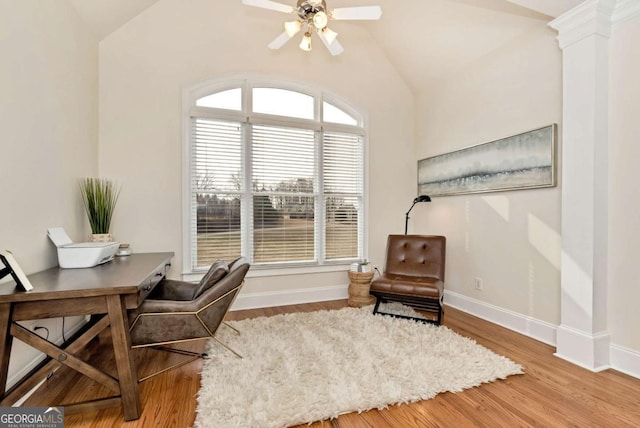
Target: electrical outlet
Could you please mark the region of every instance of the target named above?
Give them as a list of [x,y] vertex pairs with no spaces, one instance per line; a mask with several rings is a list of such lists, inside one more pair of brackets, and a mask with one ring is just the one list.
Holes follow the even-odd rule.
[[475,289],[479,291],[482,291],[483,289],[483,282],[482,278],[476,277],[475,280]]

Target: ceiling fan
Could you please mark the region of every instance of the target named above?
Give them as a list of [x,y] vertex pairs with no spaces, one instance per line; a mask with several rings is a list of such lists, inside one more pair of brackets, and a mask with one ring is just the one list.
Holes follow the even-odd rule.
[[296,20],[284,22],[285,31],[271,42],[268,47],[272,49],[279,49],[296,34],[304,29],[304,35],[299,46],[302,50],[311,51],[311,37],[314,30],[332,55],[339,55],[344,51],[343,47],[336,39],[337,33],[328,28],[328,20],[379,20],[382,13],[380,6],[347,7],[328,10],[325,0],[298,0],[295,8],[287,5],[269,0],[242,0],[243,4],[296,15]]

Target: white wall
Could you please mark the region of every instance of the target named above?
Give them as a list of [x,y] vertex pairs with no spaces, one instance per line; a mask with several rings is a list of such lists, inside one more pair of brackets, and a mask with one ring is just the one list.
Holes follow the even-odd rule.
[[[181,99],[183,89],[211,79],[243,73],[257,73],[322,87],[342,97],[369,114],[369,259],[381,264],[384,255],[387,233],[403,231],[403,208],[415,197],[415,181],[413,97],[395,70],[361,27],[350,23],[335,24],[346,53],[332,58],[318,39],[310,53],[299,50],[297,37],[279,51],[271,51],[265,46],[281,32],[286,15],[242,5],[239,0],[162,0],[101,41],[100,46],[100,113],[99,158],[101,175],[117,178],[124,184],[112,229],[116,239],[131,244],[134,251],[176,251],[170,277],[179,277],[182,268],[181,155],[182,140]],[[248,293],[348,284],[346,272],[303,276],[250,278],[243,291]]]
[[636,362],[640,362],[640,336],[636,328],[640,323],[640,312],[637,308],[640,300],[640,286],[638,271],[638,242],[640,242],[640,224],[638,220],[640,208],[640,197],[638,159],[640,159],[640,123],[637,118],[640,107],[640,52],[637,45],[640,39],[640,18],[636,17],[616,28],[611,39],[610,50],[610,83],[609,146],[610,150],[609,165],[610,176],[609,185],[609,235],[608,322],[612,345],[636,351]]
[[[555,325],[559,324],[560,274],[560,188],[550,188],[434,198],[430,204],[423,204],[412,214],[413,230],[420,233],[442,234],[447,236],[446,289],[468,299],[473,299],[519,315]],[[427,88],[417,99],[417,135],[416,154],[419,159],[491,141],[554,123],[561,125],[562,110],[561,55],[553,31],[540,22],[539,27],[514,40],[502,48]],[[475,277],[483,278],[484,291],[474,290]],[[561,147],[558,143],[558,178],[560,173]]]
[[[0,249],[11,249],[27,275],[58,264],[55,248],[46,237],[47,227],[63,226],[74,240],[82,239],[89,232],[78,191],[78,178],[97,174],[97,42],[65,0],[0,0],[0,131],[0,192],[2,199],[0,213]],[[10,380],[36,353],[15,340],[9,374]],[[61,336],[61,323],[60,319],[37,322],[48,327],[53,340]],[[77,322],[75,318],[67,321],[66,332]]]

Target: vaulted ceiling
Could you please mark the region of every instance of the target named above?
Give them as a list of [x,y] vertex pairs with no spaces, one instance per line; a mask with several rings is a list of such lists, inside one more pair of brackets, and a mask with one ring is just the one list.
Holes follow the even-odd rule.
[[[364,27],[394,65],[411,88],[422,88],[424,81],[433,81],[444,75],[479,59],[513,40],[526,34],[530,30],[545,24],[555,17],[578,4],[583,0],[326,0],[329,8],[370,5],[381,5],[383,12],[382,19],[378,21],[352,21],[347,25],[358,25]],[[82,18],[93,30],[100,41],[133,18],[160,0],[69,0]],[[274,19],[274,12],[264,11],[265,25]],[[236,2],[242,8],[241,0],[209,0],[219,2]],[[294,5],[297,0],[276,0],[282,3]]]

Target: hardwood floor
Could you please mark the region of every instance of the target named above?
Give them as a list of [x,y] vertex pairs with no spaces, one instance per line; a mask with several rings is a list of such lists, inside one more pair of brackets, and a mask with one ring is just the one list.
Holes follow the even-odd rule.
[[[312,428],[462,427],[640,427],[640,380],[613,370],[596,373],[585,370],[553,356],[554,348],[452,308],[446,308],[444,325],[463,335],[474,339],[480,344],[523,365],[526,373],[457,393],[444,393],[430,400],[360,413],[345,414],[334,420],[313,423]],[[140,389],[143,412],[139,421],[123,422],[121,408],[112,408],[90,413],[66,416],[65,423],[66,428],[77,427],[191,427],[194,421],[200,369],[203,363],[199,360],[162,374],[142,383]],[[23,405],[28,406],[42,406],[107,396],[107,390],[86,378],[66,368],[61,368]],[[346,301],[328,302],[235,312],[227,316],[233,320],[291,312],[337,309],[346,306]],[[182,358],[174,354],[151,350],[138,350],[136,354],[139,376],[143,376]],[[114,371],[109,337],[101,337],[99,342],[92,343],[86,353],[100,365]],[[204,348],[201,341],[190,345],[194,351]]]

